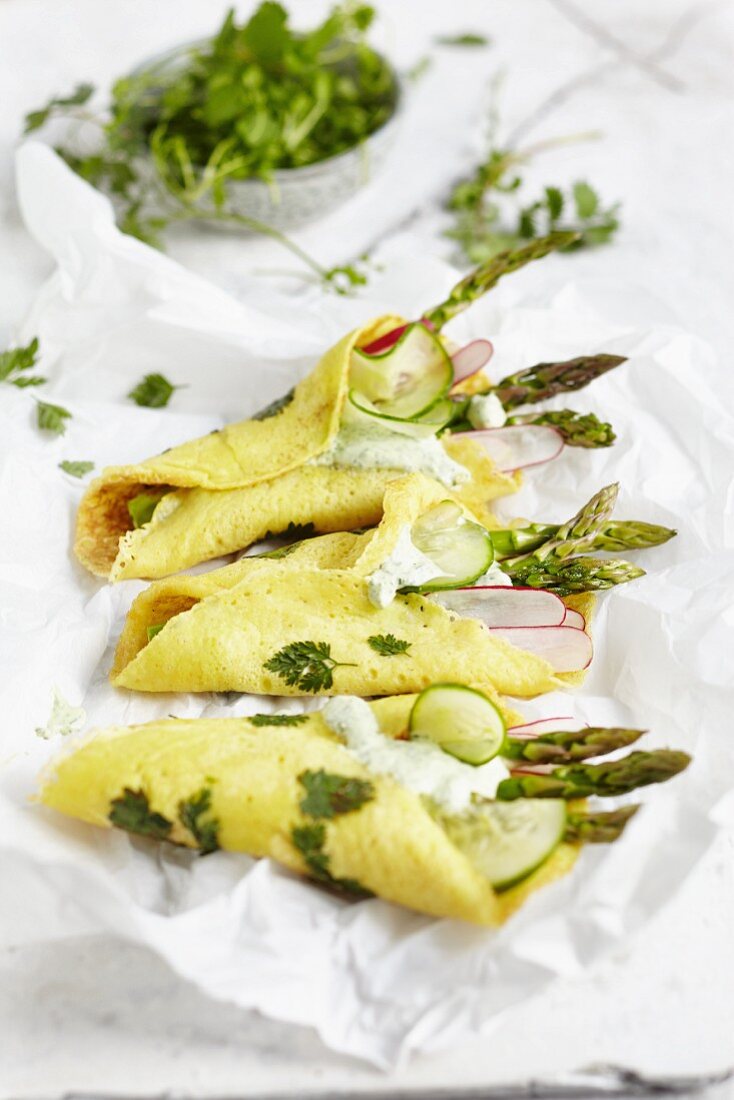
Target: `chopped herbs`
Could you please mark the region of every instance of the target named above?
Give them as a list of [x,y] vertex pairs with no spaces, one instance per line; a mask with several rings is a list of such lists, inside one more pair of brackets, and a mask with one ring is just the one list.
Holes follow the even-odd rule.
[[383,656],[389,656],[407,654],[411,644],[405,640],[399,639],[390,633],[386,635],[377,635],[368,637],[367,641],[370,647],[379,654]]
[[145,376],[142,380],[128,395],[137,405],[145,407],[156,408],[166,407],[175,389],[182,387],[172,385],[162,374],[154,373]]
[[78,461],[68,460],[63,460],[58,464],[60,469],[71,476],[79,479],[83,477],[94,469],[94,462],[82,460]]
[[218,839],[219,823],[217,818],[210,816],[212,795],[210,788],[202,788],[199,792],[190,798],[179,802],[178,812],[181,823],[192,834],[204,855],[219,849]]
[[490,39],[483,34],[470,32],[453,35],[446,35],[436,36],[434,40],[438,45],[449,46],[472,47],[482,47],[490,45]]
[[[104,138],[99,151],[83,156],[63,146],[58,150],[73,170],[92,184],[115,195],[123,230],[156,245],[169,224],[199,218],[242,226],[268,235],[286,246],[321,279],[341,289],[334,276],[273,227],[239,213],[229,201],[229,185],[247,179],[273,181],[276,170],[314,164],[361,145],[394,114],[399,90],[391,66],[365,42],[374,14],[373,8],[357,1],[336,6],[317,27],[304,31],[291,28],[286,10],[273,0],[264,0],[247,21],[238,23],[231,9],[217,33],[198,46],[182,48],[171,58],[116,81],[108,110],[97,118]],[[69,96],[58,96],[26,118],[27,131],[38,129],[51,117],[79,118],[93,88],[82,84]]]
[[355,811],[374,797],[374,785],[369,781],[327,773],[321,769],[317,771],[306,770],[298,776],[299,781],[306,792],[306,796],[300,803],[300,808],[304,814],[316,819],[329,819],[339,815]]
[[336,878],[331,874],[329,857],[324,848],[326,837],[326,829],[323,823],[319,822],[312,825],[296,826],[292,829],[291,838],[295,847],[300,853],[313,878],[340,892],[346,893],[357,898],[364,898],[372,896],[371,892],[362,887],[360,883],[351,878]]
[[281,397],[276,399],[264,408],[252,415],[251,419],[258,421],[262,421],[276,416],[293,401],[295,394],[295,389],[291,389],[286,394]]
[[45,377],[34,375],[28,375],[24,373],[36,365],[39,348],[39,340],[35,337],[28,345],[7,350],[0,354],[0,379],[21,388],[39,385],[47,381]]
[[330,689],[333,685],[333,670],[337,667],[346,667],[345,663],[336,661],[331,655],[331,646],[326,642],[299,641],[285,646],[264,664],[265,668],[279,675],[288,686],[297,687],[306,692],[313,693]]
[[66,408],[38,400],[37,403],[37,426],[43,430],[49,431],[55,434],[62,435],[66,432],[66,420],[70,419],[72,415]]
[[162,497],[165,493],[160,492],[156,493],[143,492],[138,494],[129,500],[127,506],[129,514],[135,529],[139,528],[150,522],[154,512]]
[[249,717],[248,720],[251,724],[257,727],[264,727],[271,726],[275,727],[298,726],[306,723],[309,719],[309,715],[305,714],[256,714]]
[[160,633],[166,624],[164,622],[159,624],[149,625],[146,629],[148,642],[152,641],[153,638],[159,633]]
[[112,824],[127,831],[160,840],[168,839],[173,823],[159,813],[151,811],[147,795],[141,790],[136,791],[126,787],[120,797],[112,800],[108,817]]

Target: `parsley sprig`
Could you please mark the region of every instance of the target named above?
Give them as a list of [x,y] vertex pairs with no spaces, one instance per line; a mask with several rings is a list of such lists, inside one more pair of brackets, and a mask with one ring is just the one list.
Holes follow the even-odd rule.
[[172,828],[172,822],[162,815],[151,810],[148,797],[142,789],[136,790],[125,787],[122,794],[111,801],[108,817],[112,824],[127,831],[161,840],[167,839]]
[[175,390],[183,387],[172,384],[161,373],[152,373],[145,376],[128,395],[136,404],[143,407],[158,408],[166,406]]
[[389,656],[407,654],[411,644],[405,640],[399,639],[392,634],[376,635],[368,637],[367,641],[369,645],[374,651],[383,656]]
[[209,787],[205,787],[189,798],[179,802],[178,811],[179,818],[182,824],[192,835],[198,844],[202,854],[208,854],[218,849],[219,820],[211,814],[212,793]]
[[316,771],[308,770],[301,773],[298,778],[306,793],[299,805],[303,813],[316,819],[330,819],[336,816],[358,810],[366,802],[374,798],[374,785],[366,780],[327,773],[322,768]]
[[333,685],[333,670],[337,667],[347,667],[349,663],[339,662],[332,657],[330,644],[325,642],[314,642],[309,640],[290,643],[280,650],[264,663],[264,667],[280,676],[288,686],[297,687],[305,692],[314,693],[330,689]]

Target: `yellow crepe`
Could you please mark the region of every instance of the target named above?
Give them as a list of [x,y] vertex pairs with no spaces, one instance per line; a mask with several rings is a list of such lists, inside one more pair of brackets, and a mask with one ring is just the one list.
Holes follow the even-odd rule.
[[[95,574],[113,579],[163,577],[200,562],[245,548],[268,535],[281,533],[296,525],[311,525],[312,532],[329,532],[379,523],[384,487],[401,472],[387,469],[359,470],[307,466],[307,462],[328,449],[337,433],[346,394],[350,354],[355,345],[364,345],[402,322],[399,317],[385,316],[351,333],[326,353],[312,373],[296,386],[289,401],[265,418],[241,421],[136,465],[109,467],[91,484],[80,503],[74,549],[79,560]],[[455,492],[483,522],[492,521],[487,503],[516,489],[519,476],[500,473],[480,445],[470,439],[453,438],[442,443],[450,455],[469,469],[473,478]],[[156,509],[151,523],[132,531],[127,504],[137,494],[158,487],[171,490]]]
[[[515,887],[498,895],[433,817],[422,799],[389,777],[372,774],[345,749],[317,713],[297,727],[255,727],[248,719],[170,720],[103,732],[60,760],[41,792],[41,801],[49,807],[98,826],[109,827],[113,799],[146,796],[148,810],[171,823],[166,839],[191,847],[200,847],[185,808],[200,805],[203,791],[207,808],[195,820],[195,827],[214,826],[219,847],[274,859],[296,872],[313,876],[314,865],[306,863],[303,828],[312,846],[314,828],[320,833],[318,877],[353,894],[357,889],[437,917],[450,917],[487,925],[498,925],[536,889],[569,871],[578,849],[563,842],[538,870]],[[324,820],[303,812],[304,788],[298,778],[303,772],[320,770],[372,784],[371,797],[358,808]],[[391,699],[392,715],[409,711],[412,700],[399,701],[397,712]]]
[[[308,540],[281,559],[247,557],[221,570],[155,582],[134,601],[122,632],[111,675],[114,685],[142,691],[235,691],[265,694],[302,695],[313,689],[265,666],[285,647],[300,641],[328,647],[328,663],[337,662],[327,683],[320,684],[319,694],[391,695],[419,691],[433,681],[472,679],[487,689],[519,696],[532,696],[561,686],[547,661],[521,650],[491,633],[477,620],[462,618],[418,594],[398,595],[386,608],[377,608],[369,601],[366,579],[391,552],[403,527],[445,498],[445,488],[420,474],[396,479],[386,491],[384,519],[377,530],[360,535],[344,533]],[[372,647],[368,639],[390,634],[409,643],[408,652],[387,657]],[[148,628],[162,624],[163,628],[149,640]]]

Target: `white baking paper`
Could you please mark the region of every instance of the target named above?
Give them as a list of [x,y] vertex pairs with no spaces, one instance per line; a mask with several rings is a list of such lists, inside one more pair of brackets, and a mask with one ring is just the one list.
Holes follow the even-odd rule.
[[[108,203],[76,177],[46,148],[31,142],[18,155],[19,195],[27,227],[59,264],[17,337],[40,335],[47,385],[37,392],[4,386],[0,403],[0,582],[2,586],[0,802],[0,932],[6,943],[107,932],[148,945],[211,997],[258,1009],[274,1018],[315,1027],[327,1045],[388,1068],[415,1051],[441,1046],[490,1028],[500,1013],[559,976],[577,976],[646,922],[669,900],[720,830],[734,819],[734,740],[731,736],[733,556],[727,545],[734,446],[733,387],[705,344],[676,327],[652,324],[654,298],[625,286],[566,283],[564,261],[549,262],[554,288],[522,301],[509,282],[455,323],[455,334],[491,337],[498,376],[535,362],[600,350],[623,352],[631,361],[574,398],[573,406],[609,417],[619,434],[615,447],[600,451],[567,450],[555,463],[531,472],[521,493],[503,504],[505,513],[552,521],[567,517],[603,483],[621,481],[618,515],[677,526],[679,538],[642,557],[650,575],[602,598],[595,628],[596,657],[583,691],[522,704],[528,716],[572,714],[585,721],[649,726],[649,743],[689,749],[696,761],[681,778],[644,794],[644,809],[617,844],[585,851],[574,873],[536,896],[498,932],[422,917],[374,899],[353,904],[335,899],[267,862],[220,852],[204,858],[57,817],[31,802],[39,771],[63,744],[34,734],[48,719],[54,691],[86,712],[88,727],[142,721],[171,713],[179,716],[242,714],[275,705],[273,700],[219,696],[138,696],[110,688],[106,674],[127,607],[142,584],[101,585],[76,563],[70,551],[75,509],[85,485],[60,471],[59,460],[134,461],[257,409],[292,384],[341,331],[386,307],[415,316],[451,285],[456,273],[438,262],[408,256],[356,298],[258,296],[258,309],[249,308],[115,229]],[[181,386],[166,410],[138,409],[125,396],[142,375],[157,369]],[[35,396],[67,404],[74,415],[63,438],[36,430]]]

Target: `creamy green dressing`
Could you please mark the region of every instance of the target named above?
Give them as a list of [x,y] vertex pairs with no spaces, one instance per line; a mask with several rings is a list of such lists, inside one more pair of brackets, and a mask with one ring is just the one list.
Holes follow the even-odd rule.
[[441,575],[441,571],[431,559],[417,548],[411,539],[411,528],[408,523],[401,527],[395,546],[390,554],[368,579],[368,595],[371,603],[378,608],[384,608],[392,602],[399,589],[421,585]]
[[473,793],[493,798],[499,782],[510,774],[499,756],[479,767],[468,765],[449,755],[433,742],[393,740],[381,733],[374,713],[364,700],[353,696],[337,696],[330,700],[322,712],[325,723],[344,741],[349,752],[374,773],[389,776],[408,789],[429,797],[447,813],[457,814],[471,807]]
[[312,465],[365,469],[376,468],[387,468],[410,472],[421,472],[435,478],[450,488],[469,480],[470,474],[466,468],[452,459],[435,436],[417,438],[377,425],[348,420],[341,424],[339,431],[330,448],[325,452],[308,461]]

